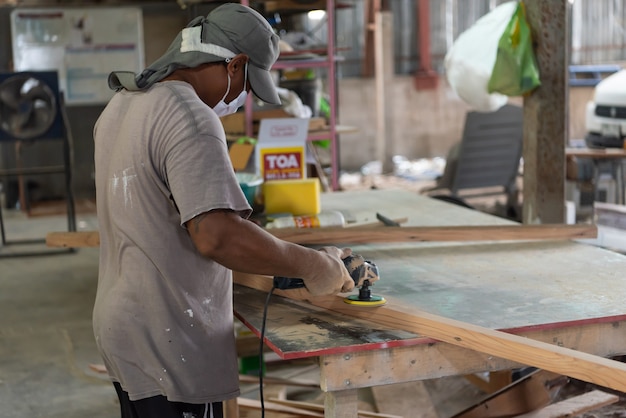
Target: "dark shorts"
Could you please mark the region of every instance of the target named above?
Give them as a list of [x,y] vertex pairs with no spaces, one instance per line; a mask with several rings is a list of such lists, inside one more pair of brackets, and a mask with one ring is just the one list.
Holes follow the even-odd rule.
[[178,402],[169,402],[165,396],[156,396],[135,401],[130,400],[127,392],[124,391],[119,383],[113,382],[114,386],[120,402],[121,412],[121,418],[223,418],[223,409],[222,402],[218,402],[203,404],[193,404]]

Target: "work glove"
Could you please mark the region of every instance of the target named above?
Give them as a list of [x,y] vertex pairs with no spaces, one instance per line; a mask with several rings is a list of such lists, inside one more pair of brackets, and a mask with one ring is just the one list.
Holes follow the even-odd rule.
[[308,291],[314,296],[331,295],[343,292],[348,292],[352,290],[355,284],[344,264],[343,259],[351,255],[352,250],[348,248],[341,249],[336,247],[323,247],[319,249],[319,261],[318,257],[309,264],[307,273],[303,275],[303,280]]

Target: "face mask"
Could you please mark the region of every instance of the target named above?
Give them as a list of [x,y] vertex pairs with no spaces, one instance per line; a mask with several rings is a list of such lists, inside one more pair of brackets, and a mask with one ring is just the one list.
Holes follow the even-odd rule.
[[247,97],[246,85],[247,83],[247,61],[245,65],[244,76],[244,84],[242,92],[238,96],[238,97],[229,103],[225,103],[225,97],[229,94],[231,81],[229,76],[227,73],[228,80],[227,91],[223,97],[213,108],[216,114],[221,117],[235,113],[237,109],[244,105]]

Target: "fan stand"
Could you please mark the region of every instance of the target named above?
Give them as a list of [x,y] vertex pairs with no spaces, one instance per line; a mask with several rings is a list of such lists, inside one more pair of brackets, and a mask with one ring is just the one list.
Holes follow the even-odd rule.
[[[62,117],[64,135],[61,139],[63,143],[63,165],[40,167],[21,167],[21,158],[18,154],[16,169],[0,169],[0,177],[18,177],[21,181],[21,176],[51,174],[64,174],[65,179],[67,214],[67,223],[69,232],[76,232],[76,226],[75,204],[71,182],[72,180],[71,161],[72,145],[73,141],[69,127],[69,121],[65,108],[63,96],[60,92],[59,99],[59,111]],[[28,251],[12,251],[8,248],[12,245],[46,244],[45,238],[35,239],[7,240],[2,213],[2,205],[0,205],[0,235],[1,241],[0,254],[0,258],[11,257],[36,256],[71,253],[75,251],[73,248],[61,249],[51,249]],[[24,190],[20,190],[20,205],[24,204]],[[46,138],[45,141],[50,141],[50,138]],[[18,148],[20,140],[17,140]]]

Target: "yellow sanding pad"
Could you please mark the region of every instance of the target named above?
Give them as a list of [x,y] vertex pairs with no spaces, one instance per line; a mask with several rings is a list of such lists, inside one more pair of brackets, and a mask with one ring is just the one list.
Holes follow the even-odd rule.
[[380,296],[374,296],[369,300],[359,300],[358,297],[353,295],[343,299],[345,303],[360,306],[372,307],[379,306],[386,304],[386,300]]

